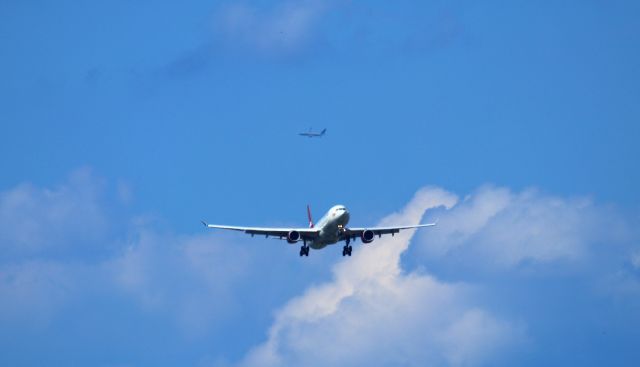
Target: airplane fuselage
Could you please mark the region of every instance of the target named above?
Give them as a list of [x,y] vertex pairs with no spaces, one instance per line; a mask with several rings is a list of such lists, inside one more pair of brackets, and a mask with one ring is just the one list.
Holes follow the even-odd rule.
[[335,244],[342,239],[341,234],[343,228],[345,228],[349,221],[350,217],[348,210],[342,205],[336,205],[329,210],[318,222],[314,227],[320,230],[318,238],[314,239],[309,245],[312,249],[321,249],[331,244]]
[[319,132],[315,132],[311,131],[311,128],[308,132],[304,132],[298,134],[301,136],[303,136],[311,138],[316,137],[322,137],[325,133],[327,129],[326,128]]

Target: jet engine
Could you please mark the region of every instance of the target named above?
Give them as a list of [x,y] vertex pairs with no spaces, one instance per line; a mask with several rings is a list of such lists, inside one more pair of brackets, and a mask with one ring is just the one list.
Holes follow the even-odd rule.
[[299,232],[294,230],[287,233],[287,242],[291,244],[293,244],[297,242],[301,239],[301,236]]
[[373,242],[374,238],[374,232],[370,230],[364,230],[361,234],[361,239],[363,243],[369,243]]

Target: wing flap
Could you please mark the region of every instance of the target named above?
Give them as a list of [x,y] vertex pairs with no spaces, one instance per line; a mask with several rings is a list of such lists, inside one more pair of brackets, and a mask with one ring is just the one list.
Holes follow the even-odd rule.
[[385,234],[393,234],[398,233],[402,230],[434,226],[438,223],[428,223],[426,224],[410,225],[406,226],[386,227],[357,228],[350,228],[346,229],[345,236],[346,237],[360,236],[364,231],[368,230],[379,236]]
[[210,224],[202,222],[207,228],[240,231],[252,235],[260,235],[284,238],[292,231],[299,232],[302,239],[313,239],[318,237],[319,232],[317,229],[305,228],[281,228],[259,227],[246,227],[222,225]]

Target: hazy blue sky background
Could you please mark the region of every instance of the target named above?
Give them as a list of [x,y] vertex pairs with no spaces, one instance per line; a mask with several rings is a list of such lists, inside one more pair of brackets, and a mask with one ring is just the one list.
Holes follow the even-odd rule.
[[[323,365],[638,365],[640,332],[640,174],[638,167],[640,128],[640,3],[632,1],[282,1],[194,1],[187,4],[149,1],[2,1],[0,8],[0,365],[16,365]],[[305,225],[305,204],[311,204],[316,218],[336,202],[349,206],[353,225],[371,225],[409,205],[395,220],[417,221],[426,208],[426,219],[441,218],[439,228],[354,249],[354,257],[343,262],[338,245],[300,260],[296,246],[233,234],[204,232],[198,220],[245,225]],[[310,127],[329,130],[323,139],[305,139],[295,134]]]

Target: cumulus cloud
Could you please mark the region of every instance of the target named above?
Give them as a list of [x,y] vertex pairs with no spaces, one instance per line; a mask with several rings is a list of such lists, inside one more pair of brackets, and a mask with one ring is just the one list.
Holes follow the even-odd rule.
[[46,325],[54,315],[65,305],[67,301],[78,288],[77,276],[83,272],[82,267],[45,260],[33,260],[15,264],[9,264],[0,266],[0,313],[0,319],[4,325],[18,324],[21,328],[28,325],[37,326]]
[[597,286],[601,293],[613,296],[634,299],[637,304],[640,300],[637,298],[640,294],[640,251],[634,250],[625,259],[622,265],[618,267],[615,271],[605,276],[598,282]]
[[210,237],[202,235],[184,236],[161,235],[152,231],[142,229],[129,243],[122,253],[106,263],[104,268],[119,289],[134,297],[140,308],[153,313],[167,313],[173,316],[178,325],[187,335],[196,336],[201,335],[226,316],[229,310],[234,306],[233,287],[247,274],[250,257],[243,248],[221,241],[213,241]]
[[[400,264],[400,256],[409,246],[414,232],[406,231],[394,237],[378,239],[372,244],[359,247],[353,257],[337,264],[333,269],[334,277],[330,282],[310,287],[304,294],[291,300],[279,311],[264,343],[254,348],[240,364],[248,366],[338,365],[405,365],[446,364],[455,366],[479,364],[521,336],[520,328],[502,320],[473,304],[473,289],[465,285],[444,283],[427,274],[416,272],[405,273]],[[418,192],[414,198],[403,210],[384,219],[380,224],[416,223],[421,219],[426,209],[440,207],[452,208],[458,198],[438,188],[428,188]]]
[[[18,260],[0,266],[0,321],[14,323],[24,327],[39,327],[48,323],[73,302],[95,296],[117,299],[124,295],[128,305],[147,315],[162,317],[188,337],[200,337],[217,329],[217,325],[223,321],[238,304],[238,298],[233,289],[247,276],[251,256],[234,244],[213,240],[205,235],[179,236],[159,233],[143,228],[137,228],[137,233],[124,247],[120,246],[105,259],[96,262],[85,259],[73,260],[41,256],[34,260]],[[112,246],[107,241],[101,246]]]
[[[246,352],[237,364],[250,366],[329,365],[438,365],[465,366],[492,363],[530,337],[527,322],[513,319],[522,315],[503,295],[495,296],[492,283],[451,283],[438,278],[433,271],[421,265],[411,270],[401,261],[412,243],[436,259],[482,255],[483,262],[501,264],[505,273],[524,260],[545,263],[596,257],[596,243],[614,241],[627,235],[616,211],[584,198],[565,198],[546,195],[532,189],[517,193],[505,188],[484,187],[460,201],[456,195],[435,187],[421,189],[404,209],[383,219],[380,225],[417,223],[427,213],[440,219],[437,227],[420,231],[417,239],[411,230],[356,246],[354,256],[334,264],[330,281],[308,286],[319,278],[312,266],[325,270],[329,257],[322,253],[301,262],[289,246],[240,246],[244,237],[204,234],[179,235],[153,229],[153,225],[128,216],[129,226],[114,239],[99,233],[112,225],[112,212],[104,199],[104,182],[82,169],[56,188],[41,188],[25,184],[0,193],[2,256],[0,262],[0,318],[6,335],[38,325],[56,325],[55,318],[72,318],[98,329],[127,314],[126,322],[136,323],[138,319],[160,324],[175,342],[198,339],[208,346],[217,343],[215,351],[191,350],[200,357],[208,352],[214,361],[237,360],[237,355],[223,354],[230,323],[252,332],[270,323],[269,316],[277,305],[281,305],[267,331],[267,340]],[[619,253],[625,269],[605,269],[591,280],[610,274],[600,284],[611,295],[638,296],[638,249],[627,248]],[[241,354],[241,348],[256,341],[256,333],[230,341]],[[130,198],[130,190],[115,186],[115,197],[125,204]],[[86,247],[101,249],[102,256],[77,256]],[[619,264],[613,250],[605,252],[609,262]],[[44,228],[35,227],[33,216],[43,218]],[[506,316],[491,307],[497,303],[512,316]],[[100,318],[83,315],[85,308],[91,308]],[[22,236],[12,226],[33,232]],[[94,229],[96,233],[78,232],[78,227]],[[67,252],[48,252],[52,248],[69,248]],[[145,322],[134,326],[148,333]],[[528,294],[530,285],[518,283]],[[593,264],[600,268],[605,259]]]
[[41,187],[26,183],[0,193],[0,306],[0,320],[17,322],[23,325],[45,325],[72,301],[97,292],[108,297],[127,295],[140,310],[167,316],[187,335],[201,335],[222,318],[235,301],[231,289],[246,273],[249,256],[243,248],[202,235],[176,235],[151,229],[153,225],[139,217],[128,217],[128,225],[120,227],[123,231],[114,236],[105,235],[108,227],[114,227],[113,211],[108,202],[117,206],[130,202],[132,198],[130,187],[117,181],[110,196],[107,192],[108,183],[92,174],[90,169],[80,169],[72,173],[65,182],[53,188]]
[[275,8],[265,9],[243,2],[230,4],[219,11],[215,18],[215,29],[225,42],[233,46],[241,48],[250,48],[262,52],[290,52],[301,46],[311,38],[313,29],[327,9],[328,5],[328,0],[281,1]]
[[99,251],[105,240],[105,235],[109,226],[108,211],[105,206],[105,183],[87,168],[73,171],[63,183],[53,188],[41,187],[25,183],[0,193],[0,300],[0,320],[9,323],[19,323],[21,327],[46,325],[65,305],[87,285],[82,282],[90,278],[93,272],[87,262],[76,260],[90,253]]
[[640,269],[640,251],[635,251],[631,256],[631,257],[630,261],[633,267],[637,269]]
[[450,210],[441,213],[438,231],[424,231],[420,237],[421,249],[430,257],[443,257],[448,256],[481,259],[478,264],[497,265],[503,267],[511,267],[527,261],[538,263],[547,263],[560,260],[567,261],[581,260],[588,256],[593,245],[603,242],[616,242],[625,236],[626,229],[616,213],[609,207],[597,205],[589,198],[564,198],[546,195],[532,189],[517,193],[505,188],[486,186],[478,190]]
[[[510,324],[505,321],[496,319],[482,310],[476,308],[465,311],[450,324],[444,331],[442,339],[443,352],[449,365],[456,366],[477,365],[479,361],[483,361],[490,352],[509,347],[511,343],[524,341],[523,327],[518,324]],[[514,341],[513,337],[520,339]]]
[[88,247],[105,233],[107,225],[106,213],[102,204],[103,183],[91,173],[90,169],[81,169],[72,173],[66,182],[53,189],[36,187],[30,184],[22,184],[10,190],[0,193],[0,254],[30,254],[55,247],[65,247],[72,243],[83,242]]

